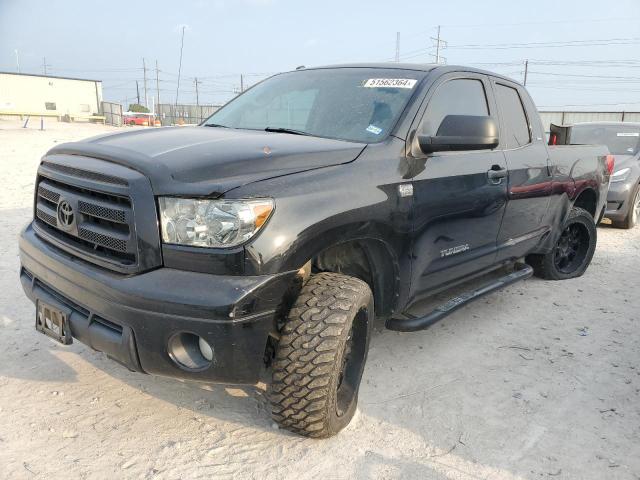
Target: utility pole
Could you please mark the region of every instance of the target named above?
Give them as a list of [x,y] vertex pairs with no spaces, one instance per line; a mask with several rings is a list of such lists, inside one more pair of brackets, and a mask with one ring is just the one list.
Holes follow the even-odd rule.
[[440,44],[441,40],[440,37],[441,31],[441,27],[442,26],[438,25],[438,30],[436,44],[436,64],[439,64],[440,62]]
[[241,73],[240,78],[240,93],[243,93],[244,91],[244,83],[243,76]]
[[200,82],[198,81],[197,77],[195,77],[194,82],[195,86],[196,98],[196,105],[199,106],[199,93],[198,86]]
[[400,60],[400,32],[397,32],[396,39],[396,44],[395,61],[397,64]]
[[157,90],[156,96],[156,100],[158,107],[157,109],[159,114],[160,98],[159,78],[159,71],[157,58],[155,63],[156,67],[156,92]]
[[47,64],[46,61],[46,57],[43,57],[43,72],[46,77],[47,73],[47,67],[51,67],[51,65]]
[[182,27],[181,44],[180,53],[179,66],[177,83],[175,105],[177,106],[178,102],[179,90],[180,83],[181,69],[183,52],[184,40],[185,26]]
[[139,85],[138,80],[136,80],[136,84],[137,98],[137,104],[140,105],[140,98]]
[[147,79],[147,74],[146,65],[144,57],[143,57],[142,61],[143,65],[143,76],[144,94],[145,106],[148,110],[149,107],[148,102]]
[[528,60],[525,60],[524,80],[523,83],[525,87],[527,83],[528,71]]
[[434,40],[434,45],[436,49],[435,55],[431,54],[431,56],[435,57],[435,63],[438,64],[442,63],[446,63],[446,58],[441,55],[441,51],[447,47],[447,42],[441,39],[441,27],[442,26],[438,25],[437,30],[437,37],[430,37],[433,42]]
[[16,62],[17,72],[20,73],[21,73],[20,70],[19,57],[19,53],[17,49],[15,49],[14,52],[15,52]]

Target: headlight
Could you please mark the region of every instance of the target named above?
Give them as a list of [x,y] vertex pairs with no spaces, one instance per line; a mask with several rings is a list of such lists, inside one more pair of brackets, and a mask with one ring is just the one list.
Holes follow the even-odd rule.
[[249,240],[265,224],[274,208],[274,202],[270,199],[248,200],[208,200],[161,197],[159,202],[162,237],[163,242],[167,243],[201,247],[214,247],[221,248],[237,246]]
[[613,174],[611,178],[611,182],[621,182],[626,180],[630,174],[631,168],[625,168],[613,173]]

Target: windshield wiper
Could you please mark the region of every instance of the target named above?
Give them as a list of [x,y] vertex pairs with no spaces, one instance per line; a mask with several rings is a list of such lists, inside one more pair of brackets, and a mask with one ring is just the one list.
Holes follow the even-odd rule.
[[229,128],[228,126],[219,124],[204,124],[204,126],[209,127]]
[[302,131],[293,129],[278,127],[266,127],[264,130],[268,132],[285,133],[293,134],[297,135],[312,136],[312,134]]

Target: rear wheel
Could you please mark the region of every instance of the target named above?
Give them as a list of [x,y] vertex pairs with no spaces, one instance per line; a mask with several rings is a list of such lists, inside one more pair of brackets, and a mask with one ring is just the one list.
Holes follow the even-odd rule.
[[531,255],[527,257],[527,261],[534,269],[536,276],[546,279],[557,280],[574,278],[583,275],[592,260],[595,251],[597,240],[597,232],[594,220],[590,213],[583,209],[574,206],[563,226],[562,232],[552,251],[544,255]]
[[640,184],[635,189],[632,196],[630,198],[632,199],[627,216],[623,221],[619,222],[612,222],[612,225],[617,228],[631,229],[638,223],[638,219],[640,219]]
[[313,275],[304,287],[290,312],[283,328],[274,363],[270,397],[273,418],[280,427],[305,436],[323,438],[334,435],[347,425],[355,413],[359,387],[368,351],[370,333],[374,317],[373,297],[369,286],[361,280],[341,274],[325,272]]

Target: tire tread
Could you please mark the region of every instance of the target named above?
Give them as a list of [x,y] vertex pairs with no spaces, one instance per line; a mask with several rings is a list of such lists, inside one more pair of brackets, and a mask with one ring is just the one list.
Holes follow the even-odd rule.
[[301,291],[289,314],[282,331],[273,366],[273,379],[270,389],[270,399],[273,419],[280,427],[304,436],[322,438],[335,434],[329,420],[329,412],[335,395],[331,390],[334,378],[339,372],[338,362],[346,335],[359,306],[363,300],[371,298],[371,290],[366,283],[356,278],[337,273],[323,272],[312,275]]

